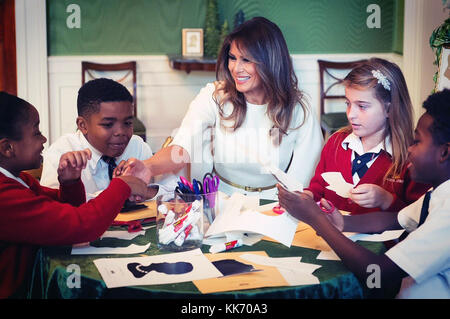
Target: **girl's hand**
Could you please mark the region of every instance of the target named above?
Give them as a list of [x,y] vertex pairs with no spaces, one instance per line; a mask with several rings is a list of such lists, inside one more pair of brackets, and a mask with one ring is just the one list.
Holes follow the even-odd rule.
[[80,178],[82,169],[84,169],[87,165],[88,160],[90,160],[92,155],[91,151],[88,149],[80,151],[73,151],[65,153],[61,156],[59,165],[57,170],[58,174],[58,179],[61,184],[65,184],[76,181]]
[[289,214],[298,219],[310,225],[314,223],[317,217],[323,213],[318,206],[314,200],[306,193],[290,192],[283,187],[277,183],[279,203],[282,207],[286,209]]
[[357,204],[363,207],[370,208],[379,207],[383,210],[387,209],[392,204],[393,198],[392,194],[381,187],[377,185],[373,184],[362,184],[351,190],[350,198]]
[[148,184],[150,182],[152,175],[150,170],[144,163],[144,162],[139,160],[135,158],[131,158],[126,161],[121,161],[116,168],[113,173],[113,177],[117,177],[121,176],[132,175],[137,177],[141,179]]

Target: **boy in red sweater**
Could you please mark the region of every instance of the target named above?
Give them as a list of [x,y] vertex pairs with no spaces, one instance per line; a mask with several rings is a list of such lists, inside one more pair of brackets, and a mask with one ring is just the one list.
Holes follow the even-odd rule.
[[39,114],[31,104],[17,97],[0,91],[0,298],[13,297],[21,297],[26,285],[38,245],[68,245],[95,240],[108,228],[122,207],[126,199],[133,195],[146,198],[148,190],[144,182],[132,176],[121,176],[112,180],[108,188],[97,198],[86,203],[85,190],[80,178],[81,172],[85,167],[92,154],[88,150],[69,152],[61,157],[58,169],[60,189],[53,189],[41,186],[32,176],[21,171],[40,167],[42,159],[41,153],[46,139],[39,130]]

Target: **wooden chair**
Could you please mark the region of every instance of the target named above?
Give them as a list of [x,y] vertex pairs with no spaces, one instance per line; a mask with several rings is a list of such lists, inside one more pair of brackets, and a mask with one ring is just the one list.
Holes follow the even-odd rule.
[[320,119],[322,131],[324,135],[325,140],[332,134],[341,128],[347,125],[348,121],[346,116],[345,107],[343,112],[341,111],[343,103],[331,105],[335,108],[330,112],[326,112],[326,102],[336,102],[345,99],[344,89],[342,83],[346,75],[357,65],[368,60],[361,60],[345,62],[337,62],[321,60],[318,60],[319,68],[320,90]]
[[103,77],[112,79],[122,84],[130,90],[133,97],[134,116],[133,123],[134,134],[142,137],[145,142],[146,140],[146,129],[144,124],[137,117],[137,86],[136,63],[135,61],[126,62],[122,63],[104,64],[82,61],[82,85],[86,82],[90,80]]

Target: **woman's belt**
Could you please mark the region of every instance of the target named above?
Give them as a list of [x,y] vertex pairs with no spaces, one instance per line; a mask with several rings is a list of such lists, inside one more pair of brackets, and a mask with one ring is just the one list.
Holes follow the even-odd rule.
[[240,185],[232,182],[221,176],[220,175],[216,170],[214,166],[213,167],[213,173],[217,176],[218,176],[220,180],[236,188],[242,189],[248,192],[262,192],[262,191],[271,189],[276,187],[276,184],[268,186],[262,187],[253,187]]

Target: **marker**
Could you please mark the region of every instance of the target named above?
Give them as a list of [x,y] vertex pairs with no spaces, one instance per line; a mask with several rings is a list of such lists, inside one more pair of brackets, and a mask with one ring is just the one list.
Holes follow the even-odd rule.
[[229,250],[240,247],[243,245],[242,239],[237,239],[239,240],[235,240],[225,243],[224,243],[213,245],[210,248],[209,252],[212,253],[216,253]]

